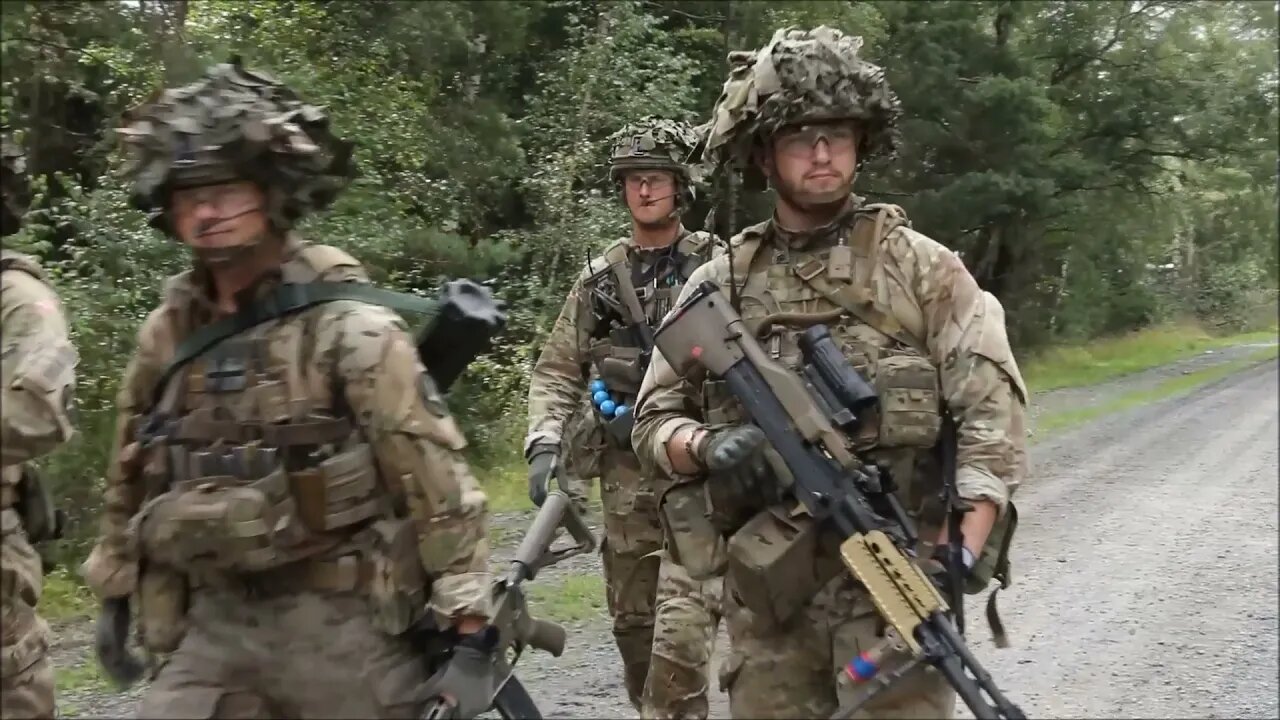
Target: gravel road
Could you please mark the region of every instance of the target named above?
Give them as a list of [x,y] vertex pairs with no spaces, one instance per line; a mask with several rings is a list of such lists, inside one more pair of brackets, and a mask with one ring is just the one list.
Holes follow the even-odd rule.
[[[1111,415],[1035,443],[1033,476],[1019,493],[1020,524],[1013,563],[1015,585],[1000,594],[1001,611],[1014,647],[997,651],[981,618],[983,596],[969,602],[971,645],[1001,686],[1032,717],[1280,717],[1277,695],[1277,522],[1280,487],[1277,365],[1271,360],[1176,397]],[[532,654],[520,663],[519,674],[547,718],[631,717],[606,617],[570,624],[569,646],[561,658]],[[1037,410],[1088,406],[1124,391],[1149,388],[1169,377],[1247,355],[1257,348],[1232,348],[1088,388],[1055,391],[1036,398]],[[128,695],[86,690],[62,694],[59,701],[67,717],[120,717],[133,712],[137,689]],[[82,624],[60,627],[54,664],[69,668],[91,661],[90,629]],[[554,583],[570,574],[599,572],[598,556],[577,558],[538,576],[537,585]],[[727,699],[713,688],[712,717],[729,717]],[[497,525],[517,530],[528,517],[513,515],[494,518]],[[497,547],[495,557],[503,560],[514,548]],[[728,642],[722,631],[716,659]]]

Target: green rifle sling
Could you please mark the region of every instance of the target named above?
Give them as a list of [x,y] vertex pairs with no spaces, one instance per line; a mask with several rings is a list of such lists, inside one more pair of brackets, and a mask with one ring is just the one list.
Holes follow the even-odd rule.
[[269,294],[232,315],[197,330],[186,338],[176,349],[175,356],[166,367],[155,386],[153,396],[157,402],[166,385],[178,370],[220,342],[265,322],[296,313],[319,304],[347,300],[379,305],[403,312],[433,314],[440,305],[436,300],[383,289],[360,283],[340,282],[314,282],[302,284],[281,284]]

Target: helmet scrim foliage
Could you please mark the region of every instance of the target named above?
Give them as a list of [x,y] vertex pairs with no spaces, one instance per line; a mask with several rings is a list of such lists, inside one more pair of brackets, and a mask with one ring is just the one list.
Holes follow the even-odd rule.
[[209,67],[201,79],[184,87],[167,89],[125,114],[123,127],[116,129],[130,161],[123,174],[133,183],[132,200],[137,207],[152,214],[152,224],[167,230],[164,214],[170,194],[175,189],[240,180],[258,181],[268,195],[271,221],[279,229],[289,229],[304,214],[327,207],[356,175],[351,144],[332,135],[325,109],[302,102],[293,91],[266,74],[243,69],[237,56],[230,62]]
[[672,171],[687,184],[695,185],[702,181],[702,169],[694,160],[701,137],[698,129],[684,122],[654,117],[650,117],[626,125],[609,137],[609,166],[611,179],[618,180],[622,172],[631,169],[663,169]]
[[863,133],[862,156],[892,157],[897,143],[896,124],[902,112],[898,98],[888,86],[883,69],[858,57],[863,39],[823,25],[810,31],[789,28],[777,31],[768,45],[757,51],[734,51],[728,57],[731,72],[714,107],[706,150],[707,161],[716,167],[727,164],[741,169],[748,160],[754,140],[770,136],[783,126],[796,123],[846,119],[858,121]]

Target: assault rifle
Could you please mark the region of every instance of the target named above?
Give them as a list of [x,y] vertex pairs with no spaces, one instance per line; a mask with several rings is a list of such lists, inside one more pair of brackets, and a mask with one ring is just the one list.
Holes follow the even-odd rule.
[[[891,482],[876,466],[862,461],[847,448],[846,435],[876,400],[875,394],[830,339],[825,327],[813,324],[799,341],[805,361],[803,378],[769,357],[716,285],[705,281],[666,319],[656,334],[657,347],[681,375],[697,363],[722,380],[782,460],[775,470],[815,520],[834,530],[841,537],[840,558],[845,566],[866,589],[889,628],[885,642],[870,654],[850,659],[850,674],[861,680],[876,679],[853,704],[840,709],[834,717],[846,717],[922,662],[937,667],[977,719],[1022,719],[1026,715],[1003,694],[967,646],[948,615],[949,605],[916,561],[914,525],[894,496]],[[902,660],[892,672],[879,673],[884,659]]]
[[[491,347],[492,339],[506,324],[505,304],[493,298],[488,288],[468,279],[446,282],[435,300],[358,283],[321,282],[279,285],[261,299],[224,319],[201,328],[184,340],[152,389],[152,414],[139,431],[137,441],[145,445],[164,434],[166,424],[171,420],[154,411],[170,379],[185,365],[223,341],[263,323],[298,313],[319,304],[337,301],[356,301],[385,306],[398,311],[424,315],[427,319],[416,335],[418,354],[439,391],[444,394],[472,361]],[[101,666],[118,687],[129,688],[141,678],[146,667],[127,647],[131,621],[129,597],[105,599],[97,622],[95,645]]]
[[[560,490],[553,490],[548,495],[525,535],[506,575],[495,582],[493,590],[494,610],[491,622],[500,632],[494,655],[495,671],[500,681],[490,706],[507,720],[519,718],[540,719],[542,714],[514,673],[514,666],[525,648],[530,647],[560,657],[566,642],[566,630],[558,623],[533,617],[528,611],[522,585],[525,581],[534,579],[539,571],[575,555],[592,552],[596,545],[593,534],[575,510],[568,496]],[[429,668],[435,672],[447,663],[452,650],[451,634],[435,629],[429,615],[419,633],[427,650]],[[444,698],[436,698],[429,703],[422,717],[426,720],[451,717],[455,708]],[[559,548],[551,547],[560,528],[567,531],[575,544]]]

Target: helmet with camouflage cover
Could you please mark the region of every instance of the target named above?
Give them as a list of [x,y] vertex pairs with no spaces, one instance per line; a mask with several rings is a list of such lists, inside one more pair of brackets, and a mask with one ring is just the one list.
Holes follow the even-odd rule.
[[609,169],[611,181],[620,186],[624,172],[635,169],[651,169],[668,170],[675,174],[679,194],[675,209],[676,215],[692,205],[696,191],[703,181],[705,173],[700,163],[695,160],[701,140],[705,137],[705,126],[695,127],[685,122],[653,116],[647,117],[626,125],[609,137]]
[[30,194],[26,174],[25,155],[21,147],[12,141],[6,128],[0,128],[0,199],[2,218],[0,225],[0,234],[5,236],[15,233],[19,230],[30,199]]
[[209,67],[202,78],[184,87],[166,89],[124,115],[124,126],[116,130],[131,161],[123,173],[133,183],[132,198],[134,205],[150,214],[151,224],[172,236],[172,227],[165,215],[172,191],[179,189],[243,180],[259,183],[267,198],[266,211],[273,226],[281,232],[290,228],[307,213],[327,207],[355,176],[356,169],[351,156],[352,144],[333,136],[325,109],[305,103],[290,89],[265,73],[245,69],[237,55],[228,62]]
[[862,133],[858,162],[873,156],[892,157],[897,145],[896,124],[902,112],[897,95],[889,88],[883,69],[859,57],[863,39],[823,25],[810,31],[788,28],[777,31],[767,46],[757,51],[736,51],[729,54],[730,73],[713,110],[705,155],[712,166],[746,167],[754,145],[788,124],[849,119],[859,123]]

